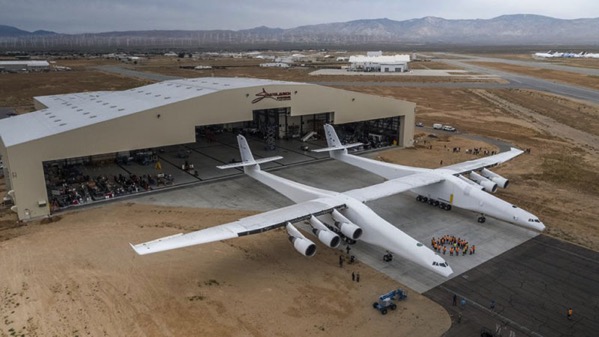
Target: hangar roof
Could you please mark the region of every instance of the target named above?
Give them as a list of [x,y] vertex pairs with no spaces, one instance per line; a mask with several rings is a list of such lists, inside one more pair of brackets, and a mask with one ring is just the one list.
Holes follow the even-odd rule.
[[386,64],[401,63],[410,62],[410,55],[402,54],[395,54],[397,55],[385,56],[370,56],[358,55],[350,56],[349,61],[351,63],[382,63]]
[[104,91],[35,97],[48,108],[33,112],[0,120],[0,135],[6,147],[12,146],[105,121],[133,114],[138,112],[213,93],[223,90],[257,86],[290,84],[297,85],[308,85],[303,83],[276,81],[250,78],[203,78],[171,80],[122,91]]
[[9,65],[14,65],[21,66],[19,65],[35,67],[36,66],[49,66],[49,62],[44,60],[42,61],[36,60],[38,61],[26,60],[21,60],[17,61],[0,61],[0,66]]

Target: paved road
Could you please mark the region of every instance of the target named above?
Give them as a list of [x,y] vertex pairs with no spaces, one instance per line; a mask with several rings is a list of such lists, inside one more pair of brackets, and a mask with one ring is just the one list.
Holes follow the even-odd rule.
[[[544,235],[540,235],[473,269],[424,294],[443,305],[454,318],[452,328],[444,335],[450,337],[477,336],[483,326],[493,330],[500,329],[502,336],[538,336],[553,337],[576,336],[597,336],[599,331],[599,253],[576,246]],[[572,307],[574,311],[573,320],[567,320],[566,313],[568,307]],[[458,306],[451,306],[453,293],[458,295]],[[467,299],[463,310],[459,303],[462,298]],[[494,299],[496,303],[494,311],[490,309],[490,302]],[[462,322],[457,324],[457,315],[462,312]]]
[[599,101],[599,91],[579,86],[554,82],[530,76],[506,72],[483,66],[470,64],[462,60],[448,59],[442,60],[442,62],[460,67],[475,72],[481,72],[499,76],[511,83],[509,87],[518,88],[525,88],[543,91],[598,103]]
[[554,70],[563,71],[587,75],[599,76],[599,69],[591,68],[577,67],[558,64],[545,62],[542,60],[516,60],[497,58],[458,54],[448,53],[435,53],[439,58],[443,58],[444,55],[464,59],[468,61],[481,62],[495,62],[516,65],[520,66],[531,67]]

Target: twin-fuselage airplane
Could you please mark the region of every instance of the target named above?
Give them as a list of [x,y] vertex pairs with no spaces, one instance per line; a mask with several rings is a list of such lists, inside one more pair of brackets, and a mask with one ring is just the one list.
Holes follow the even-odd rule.
[[383,187],[389,185],[386,190],[395,194],[407,191],[417,194],[417,200],[448,210],[454,207],[462,208],[479,213],[478,222],[483,223],[486,215],[530,229],[542,231],[546,228],[538,217],[516,206],[494,196],[486,192],[494,193],[498,186],[505,189],[509,184],[509,180],[487,169],[509,160],[523,153],[523,151],[513,148],[509,151],[490,156],[436,169],[419,168],[388,163],[358,156],[349,154],[347,149],[361,145],[360,143],[345,145],[341,144],[333,126],[326,124],[325,131],[328,148],[312,150],[316,152],[329,152],[331,157],[335,159],[371,172],[389,180],[377,186]]
[[315,255],[316,245],[304,236],[293,224],[302,221],[309,221],[312,231],[321,242],[331,248],[336,248],[340,242],[340,236],[350,241],[358,240],[377,246],[441,275],[448,276],[453,272],[451,267],[436,253],[382,218],[363,203],[393,194],[385,183],[342,193],[321,189],[305,185],[262,171],[259,164],[280,159],[281,157],[254,159],[245,138],[239,134],[238,139],[242,162],[219,166],[224,169],[242,167],[247,175],[289,198],[297,204],[241,219],[237,221],[185,234],[179,234],[131,246],[141,255],[260,233],[277,228],[284,227],[295,249],[304,256]]
[[514,148],[506,152],[437,169],[418,168],[388,163],[348,154],[348,149],[362,144],[342,145],[332,125],[325,125],[328,148],[313,150],[319,152],[328,151],[332,158],[369,171],[388,180],[382,183],[341,193],[308,186],[262,171],[259,164],[281,159],[277,157],[254,159],[246,140],[242,135],[237,136],[241,155],[241,162],[218,166],[222,169],[242,167],[247,175],[280,193],[296,203],[292,205],[241,219],[237,221],[189,233],[170,236],[132,246],[135,251],[141,255],[260,233],[278,228],[284,227],[295,249],[304,256],[314,256],[317,247],[292,224],[304,221],[308,222],[312,232],[322,243],[331,248],[338,247],[342,238],[349,242],[358,240],[377,246],[430,270],[447,277],[454,271],[439,255],[382,218],[365,205],[366,202],[408,191],[417,193],[417,200],[448,210],[457,207],[480,213],[479,222],[485,222],[485,215],[541,232],[545,227],[536,216],[486,192],[495,192],[498,186],[504,188],[510,183],[507,179],[487,169],[517,156],[523,152]]

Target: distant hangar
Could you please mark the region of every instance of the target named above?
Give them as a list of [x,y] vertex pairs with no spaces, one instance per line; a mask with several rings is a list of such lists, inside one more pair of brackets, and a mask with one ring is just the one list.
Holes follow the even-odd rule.
[[303,134],[311,131],[322,132],[322,124],[332,122],[339,124],[363,122],[392,136],[394,142],[401,146],[413,146],[415,103],[310,84],[246,78],[197,78],[166,81],[124,91],[92,92],[36,97],[34,102],[38,111],[0,120],[0,153],[3,158],[8,196],[14,203],[13,209],[21,220],[37,218],[51,214],[46,168],[49,162],[65,161],[71,158],[113,155],[123,151],[153,148],[179,144],[196,142],[196,126],[222,125],[226,128],[241,127],[267,121],[276,125],[278,137],[287,137],[291,131]]

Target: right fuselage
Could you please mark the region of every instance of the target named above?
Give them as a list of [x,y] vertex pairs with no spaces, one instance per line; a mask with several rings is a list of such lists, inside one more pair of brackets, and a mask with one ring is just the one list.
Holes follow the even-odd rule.
[[536,216],[514,205],[496,197],[484,191],[477,185],[470,184],[449,172],[444,172],[441,170],[434,170],[433,173],[443,175],[445,181],[412,190],[413,192],[431,199],[446,203],[456,207],[473,211],[481,214],[488,215],[494,218],[536,230],[542,231],[545,227]]

